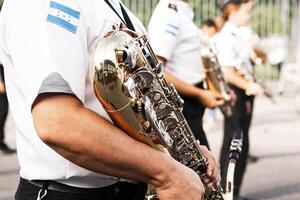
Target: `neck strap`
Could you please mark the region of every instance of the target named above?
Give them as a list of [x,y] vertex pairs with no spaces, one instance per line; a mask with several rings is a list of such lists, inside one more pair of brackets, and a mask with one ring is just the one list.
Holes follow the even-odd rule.
[[132,22],[129,17],[125,9],[120,2],[120,5],[123,17],[124,17],[124,20],[112,5],[109,0],[104,0],[107,4],[115,13],[120,19],[124,25],[128,28],[133,31],[135,31],[135,29]]

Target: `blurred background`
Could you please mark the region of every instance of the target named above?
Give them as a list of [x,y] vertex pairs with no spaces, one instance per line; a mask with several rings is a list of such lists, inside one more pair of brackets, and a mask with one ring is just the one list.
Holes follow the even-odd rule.
[[[274,67],[268,66],[262,71],[260,70],[261,75],[266,79],[277,79],[280,77],[276,67],[279,63],[284,61],[291,63],[296,62],[297,58],[297,54],[299,54],[300,42],[297,34],[300,29],[300,13],[299,0],[257,0],[256,3],[253,14],[252,25],[253,30],[261,37],[261,45],[268,54],[270,63]],[[210,18],[214,18],[219,15],[218,0],[189,0],[190,5],[194,8],[195,16],[195,22],[201,27],[203,20]],[[122,0],[142,21],[146,25],[147,25],[153,10],[159,0]]]
[[[299,0],[257,0],[252,21],[252,27],[261,39],[260,44],[261,48],[267,53],[268,59],[266,63],[256,67],[260,76],[265,82],[276,98],[276,103],[273,103],[264,97],[257,97],[253,124],[250,135],[251,143],[250,152],[259,159],[251,162],[248,167],[241,194],[254,199],[300,200],[300,85],[300,40],[299,36],[300,28],[300,4]],[[18,165],[16,155],[6,155],[0,154],[0,200],[9,200],[14,199],[14,194],[18,181]],[[223,135],[222,115],[218,112],[216,116],[213,120],[206,116],[205,127],[208,133],[208,138],[215,156],[219,157],[221,143]],[[195,21],[200,27],[203,21],[208,18],[214,18],[219,14],[219,10],[217,6],[217,0],[190,0],[189,2],[195,10]],[[146,26],[158,0],[122,0],[142,21]],[[6,134],[6,141],[10,146],[15,147],[15,136],[14,123],[10,115],[9,116],[5,126]]]

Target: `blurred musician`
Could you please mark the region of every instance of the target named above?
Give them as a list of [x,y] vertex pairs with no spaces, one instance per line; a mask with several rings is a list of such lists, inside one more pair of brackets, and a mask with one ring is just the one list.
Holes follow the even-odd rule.
[[[225,119],[224,136],[220,159],[222,178],[225,180],[228,162],[227,154],[234,131],[238,128],[242,129],[244,133],[243,144],[243,151],[239,163],[238,163],[234,181],[235,185],[234,191],[235,199],[244,199],[239,196],[240,189],[242,181],[246,168],[249,145],[249,131],[253,110],[254,96],[264,93],[260,85],[246,78],[249,74],[243,72],[248,71],[245,66],[250,67],[249,63],[252,55],[252,49],[249,43],[245,42],[239,35],[239,27],[248,25],[251,18],[251,13],[246,11],[243,6],[249,1],[241,0],[224,0],[220,2],[220,7],[222,11],[222,16],[225,23],[219,34],[214,38],[214,42],[216,43],[218,51],[218,58],[220,63],[224,70],[225,75],[228,82],[236,94],[237,100],[233,109],[233,115],[229,118]],[[222,184],[223,188],[225,188],[225,183],[223,180]]]
[[193,23],[194,14],[193,10],[185,0],[160,0],[152,16],[148,27],[150,42],[159,58],[166,66],[166,80],[174,84],[184,101],[184,105],[183,112],[196,137],[202,145],[209,147],[205,133],[202,126],[202,118],[204,113],[205,107],[213,108],[224,103],[222,95],[203,89],[203,83],[205,76],[201,60],[201,45],[202,35],[200,30],[194,22]]

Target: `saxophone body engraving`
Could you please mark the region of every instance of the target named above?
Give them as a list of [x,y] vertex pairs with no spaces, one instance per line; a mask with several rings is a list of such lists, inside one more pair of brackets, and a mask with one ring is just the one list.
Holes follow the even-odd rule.
[[[201,153],[199,145],[195,138],[182,113],[183,102],[175,89],[173,85],[168,85],[163,76],[163,66],[159,63],[148,42],[146,36],[140,36],[130,30],[121,28],[115,28],[115,30],[108,33],[99,43],[94,56],[95,67],[92,73],[94,82],[94,90],[97,97],[115,124],[125,132],[136,139],[162,151],[169,153],[173,158],[194,170],[202,179],[205,175],[207,166],[205,157]],[[205,199],[210,200],[222,200],[223,196],[219,188],[207,189]],[[158,199],[154,191],[147,199]]]

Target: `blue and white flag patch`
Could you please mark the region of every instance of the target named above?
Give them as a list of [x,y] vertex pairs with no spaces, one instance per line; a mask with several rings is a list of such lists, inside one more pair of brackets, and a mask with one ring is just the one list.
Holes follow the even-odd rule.
[[50,3],[50,7],[49,12],[47,17],[47,21],[48,21],[59,26],[75,34],[77,32],[79,20],[80,18],[80,12],[73,9],[67,6],[61,4],[54,1],[51,1]]

